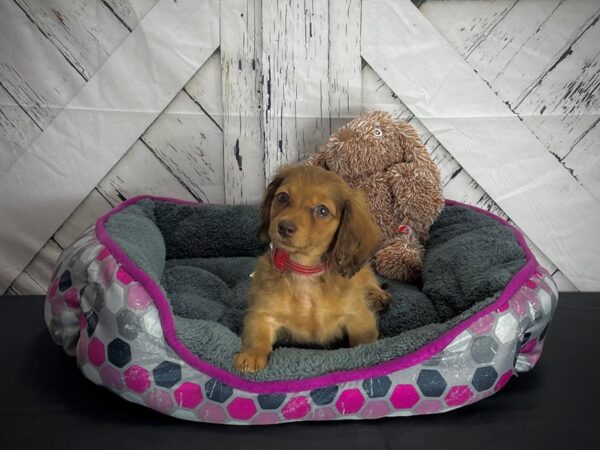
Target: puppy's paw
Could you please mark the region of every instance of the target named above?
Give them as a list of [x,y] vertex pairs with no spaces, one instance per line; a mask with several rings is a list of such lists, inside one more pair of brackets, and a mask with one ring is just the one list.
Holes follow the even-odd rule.
[[367,293],[367,302],[370,309],[375,312],[384,312],[388,310],[392,299],[391,295],[387,292],[383,290],[372,290]]
[[255,352],[245,351],[243,350],[235,355],[234,360],[234,364],[235,368],[238,372],[245,373],[254,373],[265,368],[268,363],[268,354]]

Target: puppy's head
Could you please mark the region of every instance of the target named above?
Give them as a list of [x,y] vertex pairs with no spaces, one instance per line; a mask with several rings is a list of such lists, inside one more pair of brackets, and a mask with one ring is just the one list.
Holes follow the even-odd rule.
[[308,258],[325,260],[332,256],[339,273],[347,277],[354,275],[370,258],[381,240],[381,233],[373,219],[363,194],[353,190],[336,174],[317,167],[305,166],[283,167],[268,186],[260,211],[259,239],[269,242],[293,255],[301,255]]

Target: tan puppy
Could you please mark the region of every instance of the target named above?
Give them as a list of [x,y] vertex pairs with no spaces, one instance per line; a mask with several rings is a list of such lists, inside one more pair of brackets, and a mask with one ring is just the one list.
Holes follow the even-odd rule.
[[272,248],[258,260],[256,271],[251,284],[249,309],[244,321],[241,351],[235,355],[235,366],[238,371],[252,373],[265,367],[279,334],[285,333],[293,342],[325,345],[347,334],[350,346],[373,342],[378,336],[375,310],[385,308],[390,300],[389,294],[381,289],[371,268],[365,265],[375,251],[381,240],[381,234],[370,213],[363,194],[353,190],[336,174],[317,167],[297,166],[283,168],[269,185],[260,212],[259,238],[264,241],[270,241]]

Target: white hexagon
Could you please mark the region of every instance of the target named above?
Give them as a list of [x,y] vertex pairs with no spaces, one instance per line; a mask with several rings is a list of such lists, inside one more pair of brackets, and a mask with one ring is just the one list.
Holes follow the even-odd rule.
[[92,282],[97,282],[100,268],[100,264],[95,260],[89,264],[87,268],[87,272],[88,280]]
[[102,247],[102,245],[98,244],[99,245],[94,245],[89,247],[82,253],[81,257],[80,257],[82,261],[87,262],[93,260],[97,255]]
[[472,338],[472,336],[467,329],[459,334],[448,346],[445,350],[445,353],[454,353],[458,352],[461,353],[467,350],[468,347]]
[[198,417],[196,415],[194,411],[178,409],[171,413],[170,414],[171,416],[190,421],[194,421],[196,422],[198,421]]
[[148,333],[158,338],[163,338],[163,332],[158,312],[156,309],[152,309],[145,315],[143,320],[144,322],[144,327]]
[[540,301],[543,313],[546,315],[550,314],[552,307],[552,301],[550,295],[544,290],[539,290],[537,294],[537,296]]
[[91,364],[87,363],[85,363],[82,367],[81,369],[86,378],[98,385],[102,385],[102,381],[100,376],[98,372]]
[[124,298],[125,292],[122,286],[114,281],[106,291],[106,307],[113,313],[117,313],[124,305]]
[[517,319],[511,314],[509,313],[500,317],[497,322],[495,329],[495,334],[501,343],[507,343],[515,340],[517,331],[518,323]]
[[144,405],[144,403],[142,399],[135,394],[127,391],[126,391],[119,394],[120,395],[125,399],[133,403]]

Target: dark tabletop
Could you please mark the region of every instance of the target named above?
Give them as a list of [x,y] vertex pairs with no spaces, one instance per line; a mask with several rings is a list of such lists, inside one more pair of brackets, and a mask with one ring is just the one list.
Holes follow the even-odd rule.
[[391,418],[372,421],[351,421],[316,423],[300,423],[263,427],[229,426],[187,422],[161,415],[143,407],[129,403],[84,379],[76,367],[75,361],[53,343],[44,325],[42,297],[1,297],[0,332],[0,364],[2,369],[0,383],[0,449],[76,449],[80,450],[145,449],[261,449],[268,450],[291,449],[455,449],[569,449],[600,448],[600,294],[562,294],[557,312],[547,338],[542,358],[534,370],[511,380],[506,388],[492,397],[449,413],[405,418]]

